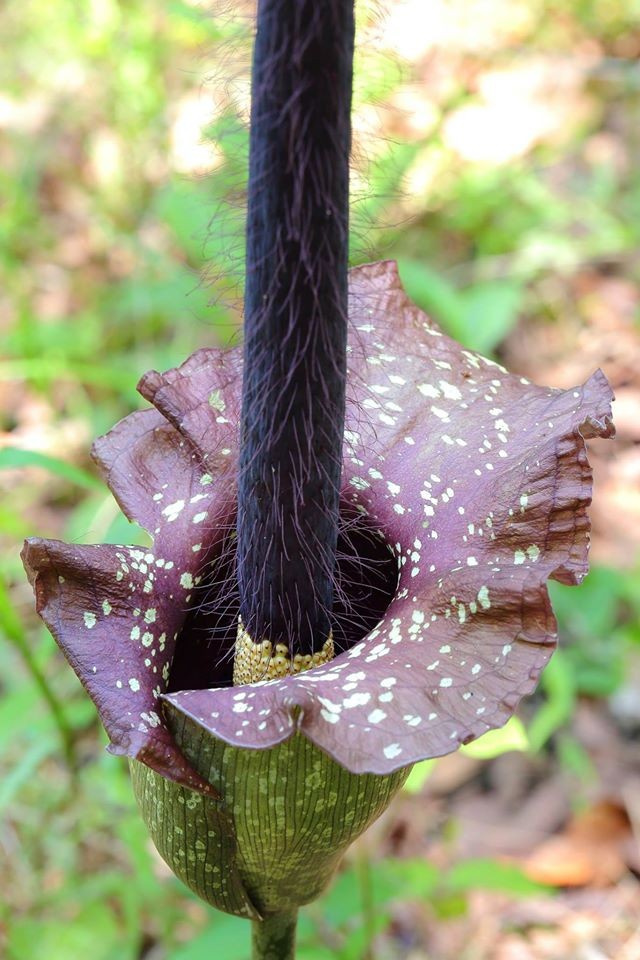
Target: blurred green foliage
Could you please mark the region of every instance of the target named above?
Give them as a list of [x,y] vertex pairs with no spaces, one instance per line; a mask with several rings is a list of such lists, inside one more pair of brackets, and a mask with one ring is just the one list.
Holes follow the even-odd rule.
[[[179,0],[23,0],[3,7],[0,22],[4,53],[0,64],[0,428],[8,440],[0,452],[0,947],[9,960],[199,960],[216,953],[229,960],[245,956],[247,930],[233,918],[211,917],[154,859],[137,813],[124,765],[107,755],[93,709],[35,617],[15,546],[31,533],[84,541],[146,543],[146,535],[124,519],[92,469],[87,454],[91,439],[141,402],[134,389],[141,372],[170,367],[201,345],[237,340],[242,295],[243,208],[247,156],[246,104],[251,4],[240,4],[234,15]],[[638,280],[640,174],[631,159],[639,140],[638,3],[573,0],[558,9],[544,0],[526,0],[512,6],[523,14],[511,31],[499,28],[505,7],[497,2],[491,38],[476,45],[454,42],[409,58],[384,48],[384,22],[376,38],[358,46],[351,258],[396,257],[411,297],[468,347],[499,355],[504,338],[523,320],[561,324],[569,305],[562,283],[584,267],[611,270],[612,265]],[[571,770],[589,768],[569,732],[578,697],[610,698],[624,684],[629,658],[640,646],[640,590],[636,574],[597,568],[578,591],[553,585],[563,647],[544,677],[536,705],[514,730],[485,747],[485,757],[516,747],[542,751],[551,739]],[[426,902],[441,921],[464,910],[469,889],[500,889],[525,897],[535,890],[515,868],[484,860],[459,864],[443,875],[421,860],[371,864],[369,881],[352,863],[323,900],[308,910],[301,931],[302,959],[361,958],[373,934],[389,927],[395,897]],[[471,107],[489,110],[479,79],[490,70],[519,69],[530,58],[553,74],[557,64],[574,64],[559,122],[523,147],[484,163],[456,150],[452,120]],[[183,160],[184,121],[211,101],[210,117],[200,121],[211,144],[212,170]],[[363,34],[376,36],[376,3],[358,7]],[[416,769],[411,789],[420,791],[434,763]],[[429,105],[423,125],[411,122]]]

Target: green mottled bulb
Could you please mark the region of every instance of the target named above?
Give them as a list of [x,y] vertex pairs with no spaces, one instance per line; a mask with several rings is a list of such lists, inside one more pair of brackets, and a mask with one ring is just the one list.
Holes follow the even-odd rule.
[[167,718],[179,747],[198,773],[219,792],[221,799],[216,800],[169,781],[138,762],[132,761],[132,780],[138,802],[157,849],[176,875],[203,899],[223,911],[250,919],[294,909],[315,899],[325,888],[345,850],[386,808],[407,777],[410,766],[388,775],[351,774],[299,733],[279,745],[265,750],[240,749],[225,744],[168,705]]

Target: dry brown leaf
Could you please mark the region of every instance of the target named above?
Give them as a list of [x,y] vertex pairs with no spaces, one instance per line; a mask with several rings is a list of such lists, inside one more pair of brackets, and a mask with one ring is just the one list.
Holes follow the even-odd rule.
[[563,834],[551,838],[543,843],[523,862],[523,869],[532,880],[557,886],[608,886],[616,882],[624,873],[626,869],[624,850],[631,834],[629,820],[624,809],[613,801],[603,801],[575,817],[569,824]]

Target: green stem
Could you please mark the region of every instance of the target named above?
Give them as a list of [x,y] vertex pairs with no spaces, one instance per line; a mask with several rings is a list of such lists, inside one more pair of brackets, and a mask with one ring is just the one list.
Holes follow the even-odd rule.
[[295,942],[297,922],[297,910],[269,915],[260,921],[252,921],[252,960],[295,960]]
[[51,713],[61,741],[67,765],[71,776],[75,776],[78,769],[78,760],[75,748],[73,733],[68,724],[63,705],[49,684],[47,677],[40,667],[31,649],[20,620],[11,604],[8,590],[0,577],[0,626],[6,637],[19,653],[32,680],[39,690]]

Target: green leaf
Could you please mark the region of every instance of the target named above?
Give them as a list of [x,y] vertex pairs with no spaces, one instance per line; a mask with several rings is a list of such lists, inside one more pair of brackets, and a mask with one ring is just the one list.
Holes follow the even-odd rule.
[[468,288],[463,293],[463,331],[460,338],[466,346],[481,353],[491,353],[515,326],[518,319],[518,312],[522,299],[522,290],[519,284],[509,281],[500,280],[481,283]]
[[436,762],[435,759],[429,759],[415,764],[404,784],[403,788],[407,793],[416,794],[421,792],[425,784],[431,775]]
[[187,944],[171,952],[168,956],[168,960],[210,960],[215,956],[221,957],[225,960],[247,960],[250,950],[251,926],[249,921],[222,914],[216,914],[215,919],[207,929]]
[[562,734],[558,735],[557,746],[558,757],[562,768],[580,780],[585,784],[597,782],[598,776],[596,768],[587,751],[577,739],[570,734]]
[[512,717],[502,728],[489,731],[475,741],[461,748],[461,752],[476,759],[492,759],[510,751],[527,751],[529,747],[529,740],[524,725],[518,717]]
[[533,751],[539,750],[555,732],[569,720],[573,712],[576,696],[576,691],[570,663],[563,651],[556,651],[542,675],[542,687],[546,695],[546,700],[537,712],[528,727],[528,735],[530,746]]
[[469,349],[484,353],[491,353],[515,326],[522,299],[522,287],[513,280],[500,280],[481,282],[460,291],[428,266],[418,261],[399,259],[398,264],[400,276],[409,298],[432,317],[451,336]]
[[462,299],[454,287],[424,263],[406,259],[398,259],[398,266],[400,277],[409,298],[419,307],[430,315],[453,337],[462,340],[465,331],[464,308]]
[[313,943],[306,944],[303,942],[297,944],[296,953],[298,960],[336,960],[336,952],[326,947]]
[[505,892],[515,896],[525,897],[541,893],[548,892],[549,888],[528,878],[517,865],[490,859],[477,858],[465,861],[453,866],[446,875],[445,884],[445,889],[451,892],[462,893],[475,889],[481,889]]
[[404,899],[408,898],[423,900],[431,898],[437,889],[440,878],[440,872],[437,867],[423,859],[397,860],[390,859],[382,862],[381,867],[384,871],[386,880],[390,888],[389,899],[400,898]]
[[8,947],[8,960],[66,960],[75,960],[82,957],[90,957],[94,960],[133,960],[136,950],[135,945],[122,943],[114,914],[105,905],[94,902],[81,910],[55,920],[18,920],[12,929]]
[[332,927],[340,926],[360,915],[362,904],[361,893],[356,872],[352,866],[340,873],[332,883],[320,902],[322,913],[325,918]]
[[371,920],[370,926],[359,926],[349,933],[342,947],[337,955],[341,960],[358,960],[367,955],[372,939],[388,926],[390,919],[390,915],[383,911],[377,913]]
[[451,892],[445,892],[439,894],[434,901],[433,906],[436,917],[441,920],[456,919],[463,916],[467,913],[468,905],[467,898],[463,893]]
[[57,458],[40,452],[10,447],[5,447],[0,450],[0,469],[11,469],[27,467],[38,467],[49,471],[71,482],[88,489],[103,489],[103,485],[100,480],[84,470]]
[[621,572],[605,567],[593,567],[585,580],[577,589],[553,582],[548,584],[554,610],[561,626],[578,636],[586,635],[598,639],[614,628],[617,622],[621,599],[626,586]]
[[91,495],[82,500],[68,517],[65,527],[65,536],[70,540],[86,543],[110,543],[148,546],[152,543],[149,535],[137,525],[128,521],[112,495],[101,485],[101,492],[99,496]]
[[55,739],[51,737],[47,737],[32,744],[21,756],[19,762],[6,773],[0,782],[0,812],[10,803],[14,796],[18,793],[22,786],[29,782],[36,772],[42,760],[57,750],[58,745]]

